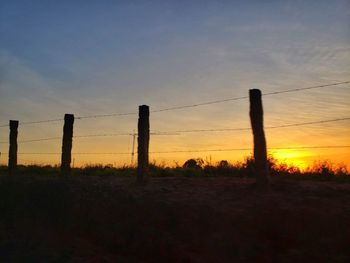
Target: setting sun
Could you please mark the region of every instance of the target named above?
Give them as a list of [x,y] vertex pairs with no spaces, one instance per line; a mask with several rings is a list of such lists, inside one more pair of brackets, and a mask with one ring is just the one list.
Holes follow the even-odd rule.
[[315,154],[308,150],[300,151],[302,150],[292,150],[287,149],[283,150],[276,150],[271,152],[271,153],[276,160],[281,163],[285,163],[291,166],[296,166],[302,170],[306,168],[311,165],[313,164],[308,161],[308,158],[315,155]]

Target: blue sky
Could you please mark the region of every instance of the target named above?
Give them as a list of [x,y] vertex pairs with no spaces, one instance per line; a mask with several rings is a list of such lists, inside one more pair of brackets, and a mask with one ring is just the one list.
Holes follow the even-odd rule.
[[[0,122],[6,124],[9,118],[24,121],[59,118],[66,113],[73,113],[79,116],[85,115],[136,111],[139,104],[149,104],[152,109],[245,95],[250,88],[260,88],[265,92],[330,83],[347,80],[350,72],[350,5],[348,1],[29,1],[3,0],[0,4]],[[265,102],[266,124],[278,124],[350,116],[349,101],[350,97],[348,87],[342,86],[298,94],[288,97],[267,98]],[[209,106],[153,116],[151,126],[159,130],[174,130],[182,127],[195,128],[249,126],[246,101]],[[232,134],[221,135],[218,139],[217,136],[205,135],[174,138],[169,142],[164,139],[154,139],[154,149],[211,148],[228,146],[238,146],[234,139],[230,145],[226,142]],[[136,127],[136,119],[123,117],[80,122],[75,129],[81,133],[95,133],[131,131]],[[49,125],[35,126],[23,126],[21,138],[60,136],[61,123]],[[330,135],[328,130],[322,142],[344,144],[350,143],[349,137],[341,134],[349,133],[349,122],[334,126]],[[293,135],[301,133],[299,138],[286,140],[284,135],[272,134],[276,144],[301,144],[301,138],[311,135],[310,129],[292,131]],[[22,151],[59,151],[59,141],[22,146]],[[89,141],[82,149],[111,147],[111,137],[107,140]],[[113,149],[127,150],[126,142],[114,139]],[[240,141],[251,145],[250,135],[244,135]],[[7,131],[2,133],[2,140],[7,140]],[[5,153],[7,145],[0,150]],[[336,141],[333,133],[338,134]]]

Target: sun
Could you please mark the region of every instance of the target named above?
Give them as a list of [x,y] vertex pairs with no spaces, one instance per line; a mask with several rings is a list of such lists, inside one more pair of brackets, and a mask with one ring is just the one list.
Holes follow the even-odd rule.
[[295,166],[301,169],[302,170],[306,168],[310,165],[309,161],[309,157],[313,155],[312,153],[308,151],[304,151],[288,149],[283,149],[279,150],[276,150],[272,152],[271,153],[275,159],[279,162],[284,163],[291,166]]

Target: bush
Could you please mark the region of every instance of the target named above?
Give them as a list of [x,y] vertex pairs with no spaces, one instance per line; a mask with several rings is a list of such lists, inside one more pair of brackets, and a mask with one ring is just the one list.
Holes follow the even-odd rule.
[[183,168],[197,169],[201,169],[204,162],[202,159],[190,159],[188,160],[184,163]]

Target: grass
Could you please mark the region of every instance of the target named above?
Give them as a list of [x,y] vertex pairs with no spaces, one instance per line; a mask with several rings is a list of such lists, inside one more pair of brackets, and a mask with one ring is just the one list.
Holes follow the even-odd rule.
[[[224,160],[217,163],[213,163],[202,159],[190,159],[183,165],[168,166],[164,164],[158,164],[154,162],[149,165],[149,175],[152,177],[174,177],[178,176],[193,177],[250,177],[254,176],[254,161],[252,157],[247,157],[244,162],[239,162],[232,164]],[[271,177],[280,177],[301,180],[305,179],[312,180],[332,180],[344,182],[350,182],[350,173],[346,166],[341,164],[335,165],[328,161],[316,162],[311,166],[301,171],[298,167],[279,162],[271,156],[267,159]],[[97,165],[89,165],[79,168],[72,168],[72,175],[91,176],[120,176],[125,177],[136,176],[136,167],[124,165],[120,167],[116,167],[109,165],[95,164]],[[43,165],[45,166],[35,165],[19,165],[17,171],[17,175],[26,175],[30,174],[41,175],[60,175],[60,168],[57,166]],[[7,175],[7,166],[0,166],[0,175]]]

